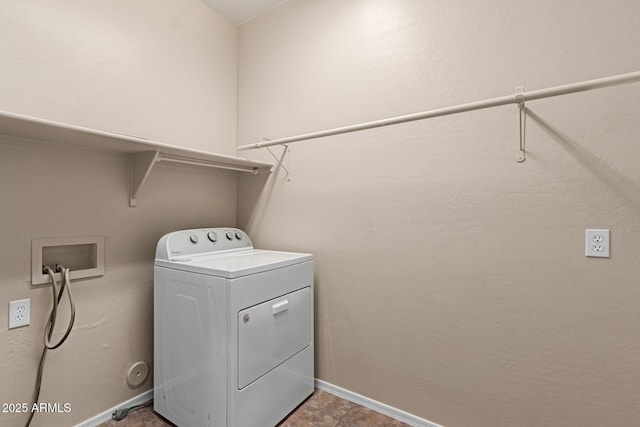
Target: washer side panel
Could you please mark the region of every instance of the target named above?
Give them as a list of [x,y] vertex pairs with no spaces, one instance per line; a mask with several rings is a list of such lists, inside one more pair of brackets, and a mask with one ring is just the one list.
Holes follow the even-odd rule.
[[172,422],[183,427],[226,426],[226,329],[226,280],[216,277],[185,272],[156,266],[154,270],[154,410]]

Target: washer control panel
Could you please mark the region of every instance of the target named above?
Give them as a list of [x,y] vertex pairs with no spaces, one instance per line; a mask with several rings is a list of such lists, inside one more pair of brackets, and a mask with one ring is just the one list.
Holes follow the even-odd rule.
[[176,231],[163,236],[158,245],[156,253],[156,259],[163,259],[167,260],[185,258],[219,252],[253,248],[250,238],[242,230],[234,228],[208,228],[206,229],[195,229]]

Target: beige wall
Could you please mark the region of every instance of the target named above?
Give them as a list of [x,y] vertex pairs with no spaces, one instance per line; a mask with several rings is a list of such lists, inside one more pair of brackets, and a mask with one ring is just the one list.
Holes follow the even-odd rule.
[[[448,426],[635,426],[640,415],[638,255],[640,200],[638,86],[629,86],[529,103],[528,162],[516,164],[517,114],[513,106],[293,145],[284,163],[292,172],[288,183],[281,172],[273,175],[264,192],[243,180],[239,190],[237,218],[261,247],[311,251],[317,256],[317,377]],[[640,8],[637,2],[465,2],[294,0],[241,27],[238,47],[235,28],[198,1],[65,1],[25,0],[0,3],[0,109],[232,155],[236,136],[236,52],[239,48],[239,144],[422,110],[511,93],[518,84],[533,89],[640,69],[634,48],[640,44]],[[67,345],[48,356],[42,401],[72,403],[72,414],[36,416],[34,426],[66,426],[88,418],[151,387],[129,388],[123,379],[129,365],[138,360],[152,361],[152,262],[155,243],[163,233],[180,228],[232,225],[236,222],[236,178],[230,174],[178,167],[158,167],[142,191],[137,209],[128,208],[127,159],[116,154],[90,153],[2,138],[0,142],[0,302],[0,319],[7,319],[7,301],[32,297],[32,325],[12,331],[0,325],[0,402],[30,401],[51,290],[29,285],[30,242],[33,237],[106,235],[106,276],[72,284],[78,309],[75,329]],[[586,227],[611,228],[613,246],[610,260],[585,259],[582,238]],[[1,426],[23,426],[25,416],[0,414]],[[253,152],[247,155],[269,160],[268,152]]]
[[99,0],[93,1],[67,0],[54,2],[43,0],[4,1],[0,5],[0,55],[4,59],[0,71],[0,109],[112,132],[132,135],[172,144],[235,155],[236,123],[237,32],[234,25],[216,13],[199,0],[174,1],[170,0]]
[[[102,235],[106,237],[106,271],[104,277],[72,282],[77,312],[75,327],[67,343],[47,356],[41,402],[71,403],[71,414],[37,414],[31,426],[69,427],[151,388],[151,378],[137,389],[128,388],[124,376],[134,361],[153,362],[152,286],[155,245],[163,233],[183,228],[236,225],[236,175],[206,169],[161,165],[153,170],[135,209],[128,208],[128,160],[125,156],[0,138],[0,345],[0,402],[31,402],[44,327],[51,304],[50,287],[30,285],[30,240],[39,237]],[[164,1],[8,1],[0,3],[0,109],[105,130],[152,138],[163,142],[231,154],[235,153],[236,113],[236,28],[198,0]],[[31,326],[7,331],[8,301],[31,297]],[[0,426],[23,427],[26,415],[0,413]],[[61,312],[58,330],[63,329],[67,310]]]
[[[247,228],[257,246],[314,252],[316,259],[316,309],[317,377],[449,427],[517,427],[637,426],[640,415],[640,289],[638,285],[640,249],[640,120],[639,84],[528,103],[527,162],[517,164],[517,107],[511,106],[295,144],[285,158],[291,181],[281,172],[272,176],[263,194],[240,179],[238,223]],[[640,69],[640,4],[636,1],[498,1],[486,2],[399,0],[293,0],[239,28],[239,145],[257,142],[259,137],[275,138],[513,93],[516,85],[536,89]],[[584,256],[584,228],[611,228],[612,259],[589,259]],[[265,150],[248,153],[258,159],[270,159]]]

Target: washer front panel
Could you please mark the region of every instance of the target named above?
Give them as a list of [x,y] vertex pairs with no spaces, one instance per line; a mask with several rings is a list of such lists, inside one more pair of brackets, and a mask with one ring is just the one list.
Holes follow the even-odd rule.
[[237,317],[238,327],[238,389],[242,389],[254,381],[311,344],[311,320],[310,313],[311,295],[310,286],[299,290],[273,299],[239,312]]

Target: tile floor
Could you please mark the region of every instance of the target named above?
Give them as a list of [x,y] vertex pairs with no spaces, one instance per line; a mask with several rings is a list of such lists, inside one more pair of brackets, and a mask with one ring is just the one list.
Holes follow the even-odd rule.
[[[409,427],[408,425],[361,406],[340,398],[329,393],[316,389],[314,393],[284,420],[277,427]],[[173,427],[173,425],[154,413],[151,406],[133,412],[121,421],[109,421],[100,425],[99,427]]]

